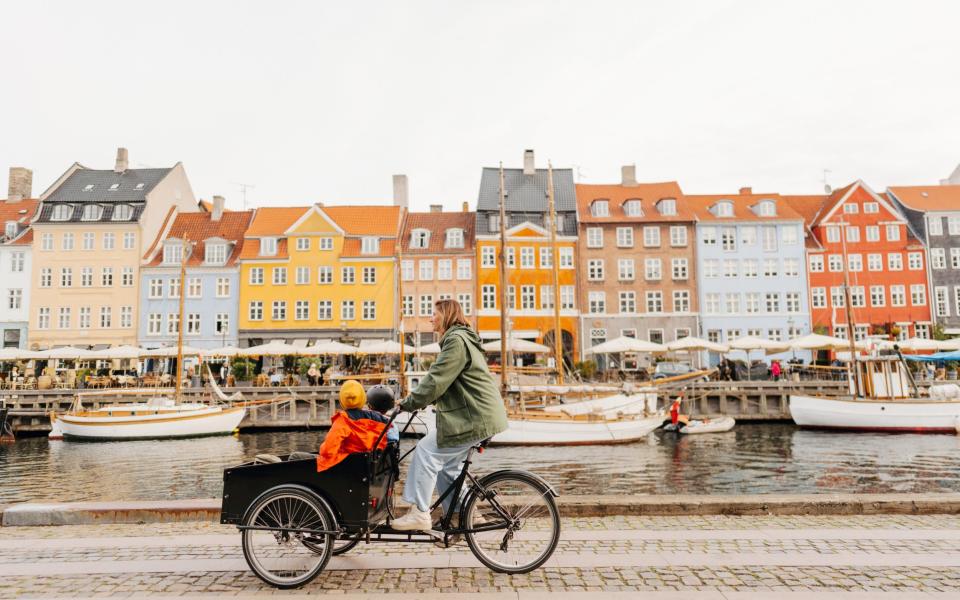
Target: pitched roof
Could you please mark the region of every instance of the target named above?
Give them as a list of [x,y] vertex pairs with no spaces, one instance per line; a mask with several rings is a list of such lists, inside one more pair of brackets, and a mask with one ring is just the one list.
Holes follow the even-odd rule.
[[[780,195],[775,193],[739,193],[727,195],[685,195],[683,200],[694,212],[700,221],[716,221],[720,222],[741,220],[762,221],[804,220],[802,215],[781,199]],[[751,208],[763,200],[774,200],[776,204],[776,216],[770,217],[760,217]],[[730,201],[733,205],[733,217],[717,217],[709,209],[722,200]]]
[[322,210],[342,229],[347,236],[354,235],[365,236],[396,237],[400,225],[399,221],[401,213],[400,206],[384,205],[342,205],[340,206],[322,206]]
[[396,238],[381,239],[379,242],[379,249],[378,253],[374,255],[361,253],[362,240],[356,236],[351,238],[345,238],[341,253],[341,257],[348,258],[360,258],[376,256],[379,257],[392,257],[396,255]]
[[275,255],[267,256],[261,256],[260,253],[261,238],[245,238],[238,260],[272,260],[285,259],[289,258],[288,249],[288,242],[287,238],[280,238],[277,242],[277,251]]
[[818,211],[814,216],[810,223],[811,226],[818,225],[833,209],[853,187],[857,185],[860,181],[856,181],[841,188],[834,190],[824,199],[823,203]]
[[[401,239],[401,247],[404,254],[468,253],[474,252],[476,214],[472,212],[417,212],[407,214]],[[445,248],[446,230],[455,228],[463,229],[463,248]],[[416,229],[424,229],[430,232],[427,248],[410,248],[411,232]]]
[[[695,217],[693,210],[682,202],[683,192],[676,181],[656,183],[645,183],[629,186],[618,184],[576,184],[576,191],[578,210],[578,220],[582,223],[626,222],[663,221],[692,221]],[[676,215],[669,216],[661,215],[655,208],[656,203],[663,198],[676,198]],[[604,199],[609,200],[609,217],[593,217],[590,210],[593,200]],[[636,199],[641,201],[642,216],[626,216],[623,207],[625,201]]]
[[[80,168],[75,171],[60,185],[44,198],[44,202],[124,202],[128,203],[145,202],[146,196],[173,168],[163,168],[129,169],[119,173],[113,170],[103,170]],[[110,189],[114,184],[118,185],[116,189]],[[93,186],[88,191],[86,186]],[[136,187],[141,184],[140,190]]]
[[781,196],[789,205],[803,217],[805,222],[808,226],[812,224],[816,216],[820,211],[826,202],[829,196],[824,194],[819,195],[787,195]]
[[297,207],[262,207],[257,209],[251,223],[246,232],[246,237],[275,236],[280,236],[301,216],[311,207],[307,206],[299,206]]
[[909,208],[920,211],[951,211],[960,210],[960,185],[935,185],[931,186],[903,186],[889,187],[888,190],[903,204]]
[[[548,178],[548,169],[536,169],[534,175],[524,175],[522,168],[504,169],[505,211],[546,212],[548,208],[547,190]],[[556,211],[576,211],[576,194],[572,169],[553,169],[553,178],[555,205]],[[483,168],[478,199],[477,211],[499,211],[500,195],[499,168]]]
[[[211,238],[220,238],[234,243],[232,251],[225,264],[229,266],[234,264],[241,254],[245,242],[244,235],[253,215],[253,211],[241,211],[237,212],[225,212],[219,221],[212,221],[210,212],[179,213],[167,233],[166,239],[181,239],[185,237],[195,244],[194,250],[187,262],[188,266],[203,265],[205,253],[205,240]],[[148,265],[153,267],[162,263],[162,252],[157,251]],[[157,244],[153,250],[159,250],[161,246]]]
[[[4,227],[7,222],[15,220],[18,224],[18,232],[16,236],[10,240],[3,242],[12,245],[25,245],[31,243],[33,238],[32,230],[29,226],[32,219],[36,213],[39,205],[39,200],[35,199],[23,199],[19,201],[0,200],[0,227]],[[0,229],[0,235],[4,230]]]

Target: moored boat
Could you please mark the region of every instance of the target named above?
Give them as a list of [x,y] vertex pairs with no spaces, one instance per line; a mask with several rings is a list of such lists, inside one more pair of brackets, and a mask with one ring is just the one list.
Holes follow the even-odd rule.
[[736,423],[735,418],[728,416],[720,416],[722,417],[691,421],[679,429],[679,433],[689,435],[696,434],[723,433],[732,430]]
[[72,412],[67,414],[52,416],[52,430],[49,437],[55,439],[122,440],[172,438],[230,434],[235,431],[246,414],[245,407],[224,407],[199,403],[178,403],[166,398],[153,398],[146,402],[102,407],[98,409]]

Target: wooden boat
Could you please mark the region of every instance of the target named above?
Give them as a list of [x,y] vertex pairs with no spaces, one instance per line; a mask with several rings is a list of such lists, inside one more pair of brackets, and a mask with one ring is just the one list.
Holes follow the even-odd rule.
[[736,423],[735,418],[728,416],[723,416],[713,419],[694,420],[679,429],[679,433],[684,434],[696,434],[719,433],[727,432],[733,429]]
[[789,402],[792,419],[801,427],[807,428],[866,431],[937,433],[960,433],[960,398],[941,394],[935,385],[930,395],[923,395],[914,382],[900,355],[874,357],[857,357],[848,376],[850,394],[839,397],[828,397],[809,395],[791,395]]
[[144,439],[174,438],[229,434],[235,432],[246,413],[246,408],[213,406],[200,403],[177,403],[167,398],[151,398],[147,402],[110,406],[88,411],[77,411],[62,415],[53,415],[51,419],[53,427],[49,437],[53,439],[123,440]]

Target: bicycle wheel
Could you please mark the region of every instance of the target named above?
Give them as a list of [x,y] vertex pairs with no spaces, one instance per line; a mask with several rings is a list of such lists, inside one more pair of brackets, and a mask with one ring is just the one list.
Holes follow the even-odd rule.
[[286,589],[298,587],[310,582],[324,569],[332,554],[334,543],[334,536],[330,534],[311,534],[300,531],[283,531],[288,530],[310,530],[333,531],[336,527],[335,517],[326,502],[308,490],[294,486],[281,486],[267,492],[257,500],[248,512],[243,524],[258,529],[244,529],[242,533],[243,554],[250,568],[263,581],[277,588]]
[[336,540],[332,552],[335,557],[347,553],[361,542],[359,534],[356,534],[356,536],[352,538],[340,538]]
[[471,551],[485,565],[496,572],[518,574],[530,572],[545,563],[553,553],[559,541],[560,529],[559,513],[553,496],[548,488],[535,478],[522,472],[504,472],[491,475],[480,481],[482,488],[473,488],[461,512],[460,524],[462,529],[479,529],[464,534]]

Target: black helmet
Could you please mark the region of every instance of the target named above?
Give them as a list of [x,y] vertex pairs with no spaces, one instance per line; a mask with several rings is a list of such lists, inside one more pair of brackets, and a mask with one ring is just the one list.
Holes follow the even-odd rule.
[[378,384],[371,387],[367,390],[367,404],[374,410],[381,413],[385,413],[394,408],[395,404],[395,396],[391,388],[382,384]]

